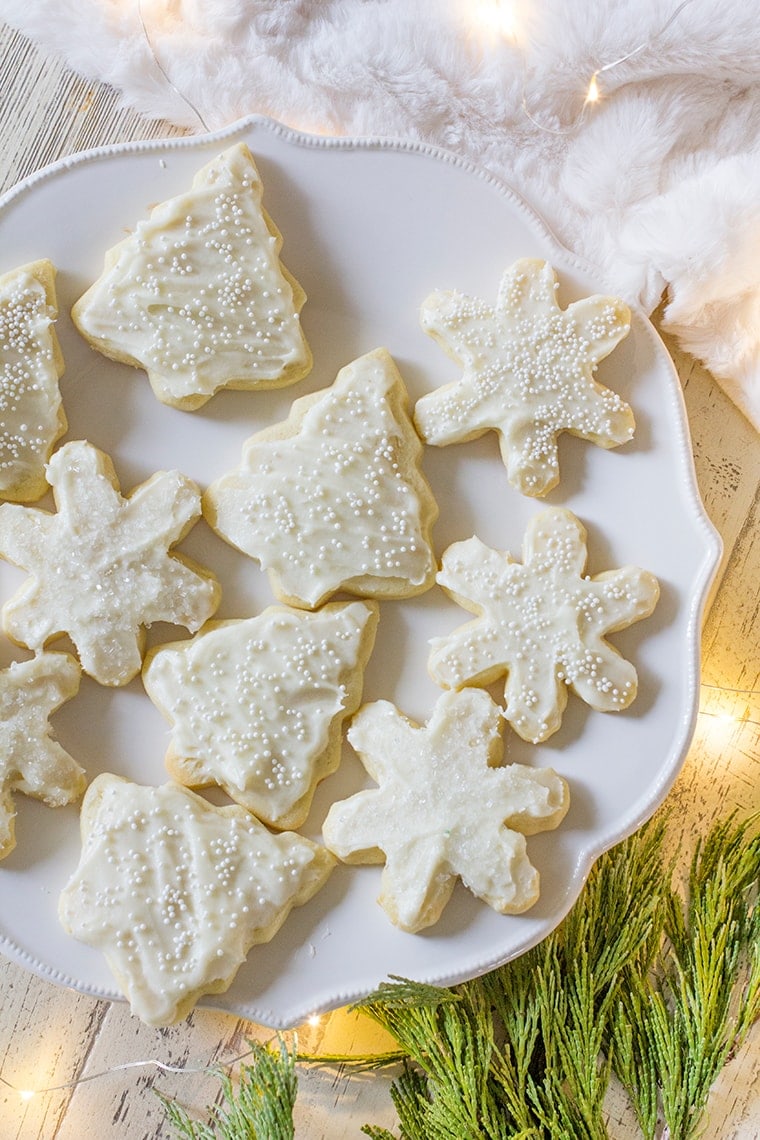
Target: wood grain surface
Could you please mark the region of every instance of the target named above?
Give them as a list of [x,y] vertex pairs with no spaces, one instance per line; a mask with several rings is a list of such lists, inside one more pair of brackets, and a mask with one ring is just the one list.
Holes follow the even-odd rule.
[[[173,1136],[154,1089],[175,1097],[200,1116],[218,1094],[217,1080],[207,1075],[157,1073],[153,1066],[110,1070],[154,1057],[169,1066],[200,1067],[244,1053],[248,1038],[269,1039],[271,1031],[227,1015],[197,1009],[185,1023],[159,1032],[132,1018],[125,1005],[103,1002],[63,989],[0,957],[0,1075],[15,1087],[53,1090],[26,1100],[0,1084],[0,1140],[86,1140],[90,1137],[136,1140]],[[760,585],[760,438],[701,367],[670,344],[688,409],[698,480],[706,508],[724,541],[724,558],[704,630],[702,706],[692,747],[670,798],[682,823],[685,848],[732,808],[745,815],[760,808]],[[88,84],[14,32],[0,24],[0,193],[48,162],[95,145],[180,134],[166,124],[147,121],[120,106],[113,91]],[[302,1140],[339,1140],[357,1136],[366,1121],[394,1129],[396,1117],[387,1092],[393,1072],[358,1076],[338,1069],[300,1069],[296,1129]],[[713,1091],[705,1140],[749,1140],[760,1137],[760,1027],[756,1026],[742,1053],[727,1066]],[[340,1010],[298,1031],[302,1048],[325,1052],[372,1052],[388,1047],[388,1041],[368,1020]],[[610,1135],[617,1140],[633,1140],[640,1135],[623,1097],[613,1089],[608,1101]]]

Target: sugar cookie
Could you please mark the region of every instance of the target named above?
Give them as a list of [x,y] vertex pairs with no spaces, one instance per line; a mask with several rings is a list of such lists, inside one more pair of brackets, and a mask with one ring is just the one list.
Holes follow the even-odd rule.
[[388,351],[378,348],[343,368],[331,388],[297,399],[287,420],[252,436],[245,445],[241,465],[214,482],[203,497],[204,515],[218,534],[232,545],[260,561],[280,602],[313,609],[337,591],[378,598],[405,598],[421,593],[433,584],[436,566],[431,544],[431,530],[438,508],[420,467],[422,447],[409,418],[405,385]]
[[559,729],[569,687],[595,710],[609,712],[627,708],[637,694],[637,670],[604,639],[606,634],[626,627],[652,613],[659,597],[659,583],[651,573],[630,565],[589,577],[584,572],[587,556],[585,527],[568,509],[548,508],[530,520],[523,544],[524,564],[515,563],[508,554],[487,548],[477,537],[451,545],[444,553],[437,581],[456,602],[478,616],[449,635],[433,639],[428,669],[436,683],[448,688],[488,684],[505,674],[506,719],[524,740],[539,743]]
[[194,631],[213,613],[219,603],[220,589],[215,577],[178,554],[169,554],[169,548],[181,539],[200,515],[200,494],[195,484],[179,472],[159,472],[123,499],[110,458],[85,441],[76,441],[63,445],[51,458],[47,470],[58,513],[12,504],[0,505],[0,556],[29,572],[30,577],[2,608],[3,627],[11,640],[38,651],[52,639],[67,632],[77,649],[83,669],[103,685],[124,685],[141,670],[145,626],[158,621],[174,622]]
[[282,237],[262,207],[262,184],[250,151],[242,142],[223,152],[197,174],[189,191],[156,206],[131,235],[107,252],[103,274],[76,303],[71,316],[80,332],[98,351],[111,358],[145,369],[158,400],[187,411],[203,406],[220,388],[261,389],[284,386],[303,378],[311,368],[311,354],[301,328],[299,316],[306,294],[279,262]]
[[470,689],[442,694],[426,727],[413,724],[387,700],[363,706],[353,721],[347,736],[372,779],[379,785],[332,805],[324,823],[323,838],[329,850],[348,863],[385,863],[379,902],[394,924],[412,933],[436,923],[450,897],[458,877],[478,897],[500,913],[520,913],[534,904],[539,894],[539,874],[527,858],[525,836],[558,826],[570,805],[566,782],[551,769],[536,769],[516,764],[503,765],[502,712],[485,691]]
[[209,623],[194,639],[157,648],[147,655],[142,677],[149,696],[173,726],[166,762],[170,776],[182,783],[194,787],[217,783],[235,800],[267,823],[278,828],[299,826],[307,815],[316,784],[336,769],[340,760],[343,722],[360,704],[364,669],[373,646],[378,616],[378,604],[360,601],[328,604],[314,614],[273,605],[252,619]]
[[497,431],[509,481],[523,494],[541,497],[559,481],[557,435],[565,431],[608,449],[626,442],[633,436],[634,420],[631,408],[616,394],[592,379],[597,365],[630,331],[630,311],[618,298],[595,295],[575,302],[562,311],[556,300],[557,279],[551,266],[541,260],[521,259],[504,273],[495,307],[457,292],[434,292],[422,305],[421,326],[463,367],[463,377],[420,398],[413,413],[418,431],[427,443],[440,446],[476,438],[491,429]]
[[322,846],[293,833],[274,835],[240,806],[216,807],[187,789],[171,783],[158,787],[144,787],[107,773],[96,777],[85,795],[81,815],[82,849],[79,865],[59,898],[59,916],[64,929],[77,939],[102,951],[134,1014],[151,1025],[168,1025],[187,1015],[201,997],[226,991],[253,945],[272,940],[293,907],[305,903],[324,884],[335,862]]

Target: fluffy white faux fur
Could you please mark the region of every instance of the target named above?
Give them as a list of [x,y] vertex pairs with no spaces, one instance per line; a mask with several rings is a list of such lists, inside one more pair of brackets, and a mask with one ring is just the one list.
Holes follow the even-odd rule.
[[[196,129],[219,127],[249,113],[262,112],[301,130],[348,135],[396,136],[424,140],[462,153],[498,174],[531,201],[565,243],[597,265],[604,284],[650,311],[666,296],[666,325],[707,365],[752,422],[760,429],[760,26],[755,5],[744,0],[592,0],[71,0],[0,0],[0,18],[61,55],[81,74],[119,88],[124,101],[147,115]],[[602,100],[583,108],[588,79],[597,70]]]

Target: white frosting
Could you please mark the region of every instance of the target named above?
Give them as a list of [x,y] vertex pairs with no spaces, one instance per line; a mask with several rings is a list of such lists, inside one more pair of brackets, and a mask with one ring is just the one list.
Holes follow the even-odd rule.
[[421,324],[463,368],[462,378],[419,399],[415,409],[415,422],[422,437],[430,444],[443,445],[475,438],[490,429],[497,430],[510,482],[525,495],[542,496],[559,481],[557,434],[566,431],[607,448],[626,442],[635,430],[632,410],[618,395],[594,381],[592,374],[600,360],[608,355],[630,329],[630,312],[623,302],[613,297],[593,296],[577,301],[564,310],[557,304],[555,271],[542,260],[521,259],[503,274],[496,307],[456,292],[436,292],[421,307]]
[[347,737],[378,788],[365,790],[332,805],[323,828],[324,842],[340,858],[350,862],[385,862],[379,901],[394,924],[412,933],[437,922],[459,877],[476,896],[501,913],[517,913],[534,904],[539,892],[539,875],[528,859],[524,835],[558,826],[569,804],[566,782],[551,769],[536,769],[514,764],[500,766],[503,754],[501,710],[484,691],[471,689],[442,694],[426,727],[411,723],[390,702],[382,701],[364,706],[354,719]]
[[158,621],[174,622],[194,631],[216,610],[221,592],[214,576],[167,552],[200,517],[200,494],[194,482],[177,472],[159,472],[123,499],[109,458],[85,441],[74,441],[58,449],[48,465],[48,478],[54,493],[58,513],[12,504],[0,506],[0,555],[29,572],[30,578],[2,608],[4,629],[13,640],[37,651],[61,633],[69,633],[86,672],[105,685],[123,685],[139,671],[142,662],[143,626]]
[[406,414],[406,395],[402,380],[388,352],[377,349],[342,369],[332,387],[295,402],[289,421],[250,438],[245,445],[241,465],[212,484],[204,498],[204,514],[221,537],[262,563],[280,600],[312,608],[340,589],[366,596],[406,597],[432,586],[436,566],[430,543],[430,529],[438,511],[419,466],[422,447]]
[[632,566],[585,577],[586,532],[579,520],[568,510],[550,507],[533,518],[527,528],[523,548],[524,564],[514,563],[509,555],[486,547],[476,536],[446,549],[437,581],[461,605],[478,616],[448,635],[431,640],[429,670],[436,683],[453,689],[470,684],[487,684],[506,673],[506,718],[523,739],[539,743],[559,728],[569,687],[596,711],[617,711],[628,706],[637,693],[637,670],[604,640],[607,633],[624,628],[652,613],[660,594],[657,580],[648,572]]
[[191,641],[157,648],[148,660],[142,676],[149,696],[173,725],[168,765],[171,775],[188,785],[220,784],[232,798],[272,825],[294,826],[305,818],[316,783],[339,766],[342,722],[359,706],[364,666],[372,647],[377,619],[377,604],[352,602],[329,604],[315,614],[273,606],[254,618],[214,624]]
[[27,501],[40,497],[46,490],[45,465],[55,442],[67,428],[58,382],[63,370],[63,361],[54,328],[54,321],[57,315],[55,292],[55,269],[49,261],[38,261],[18,268],[0,277],[0,495],[9,499]]
[[320,888],[333,866],[330,856],[315,843],[291,833],[275,836],[237,805],[220,809],[175,784],[146,788],[106,773],[95,778],[86,795],[82,811],[82,851],[78,868],[60,896],[59,915],[64,928],[77,939],[102,951],[137,1017],[153,1025],[166,1025],[186,1015],[201,995],[226,991],[252,945],[271,940],[293,906],[302,904]]
[[59,706],[77,693],[80,681],[79,664],[68,653],[42,653],[31,660],[16,662],[0,672],[0,858],[10,853],[15,845],[15,816],[12,793],[17,790],[40,800],[54,808],[69,803],[81,796],[85,786],[85,775],[82,769],[51,735],[49,717]]
[[104,354],[145,368],[159,400],[188,409],[202,406],[219,388],[266,388],[294,382],[308,373],[312,358],[300,327],[299,313],[305,298],[300,286],[282,269],[278,254],[283,241],[262,209],[262,184],[250,153],[244,144],[236,144],[197,173],[191,191],[157,205],[148,219],[139,223],[134,233],[107,254],[105,271],[74,307],[73,317],[81,333]]

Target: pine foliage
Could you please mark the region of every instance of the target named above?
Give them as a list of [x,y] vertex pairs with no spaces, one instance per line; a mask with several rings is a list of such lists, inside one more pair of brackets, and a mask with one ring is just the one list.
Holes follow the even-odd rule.
[[243,1068],[238,1090],[223,1077],[226,1112],[216,1111],[211,1125],[194,1125],[176,1105],[166,1106],[179,1135],[194,1140],[292,1140],[297,1062],[367,1066],[404,1061],[391,1093],[398,1118],[398,1135],[368,1123],[361,1131],[375,1140],[608,1140],[605,1099],[613,1072],[629,1097],[645,1140],[667,1134],[671,1140],[693,1140],[702,1126],[712,1084],[760,1015],[760,833],[757,819],[737,822],[734,816],[716,825],[695,851],[685,883],[674,885],[675,865],[665,854],[666,818],[660,815],[598,860],[576,905],[553,933],[526,954],[481,977],[448,990],[393,977],[358,1006],[393,1036],[399,1049],[380,1058],[308,1057],[254,1045],[254,1063]]
[[280,1040],[277,1051],[252,1040],[248,1040],[253,1061],[241,1066],[237,1089],[229,1075],[220,1071],[225,1110],[217,1108],[209,1109],[211,1120],[208,1124],[194,1122],[178,1104],[163,1098],[169,1120],[176,1129],[176,1135],[190,1140],[294,1140],[293,1112],[297,1091],[297,1081],[294,1056]]
[[[712,1083],[760,1014],[760,906],[760,838],[749,821],[739,824],[732,818],[717,825],[695,853],[684,891],[673,888],[674,868],[664,855],[665,821],[660,817],[599,859],[577,904],[558,928],[537,947],[491,973],[447,992],[437,1007],[429,986],[418,1003],[413,985],[383,986],[361,1007],[392,1034],[408,1054],[416,1076],[412,1082],[406,1072],[394,1089],[402,1140],[431,1140],[478,1137],[496,1140],[607,1140],[604,1101],[612,1071],[632,1101],[644,1138],[651,1140],[666,1128],[671,1140],[691,1140],[700,1128]],[[368,1127],[366,1135],[389,1139]]]

